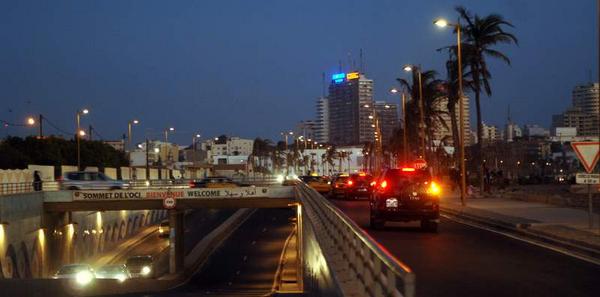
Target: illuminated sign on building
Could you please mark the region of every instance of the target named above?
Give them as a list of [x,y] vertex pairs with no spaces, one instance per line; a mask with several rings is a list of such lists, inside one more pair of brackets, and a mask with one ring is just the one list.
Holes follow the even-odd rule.
[[354,79],[358,79],[360,75],[359,72],[350,72],[352,73],[347,73],[346,75],[346,79],[349,80]]
[[339,83],[343,82],[347,74],[343,73],[332,74],[332,79],[335,83]]

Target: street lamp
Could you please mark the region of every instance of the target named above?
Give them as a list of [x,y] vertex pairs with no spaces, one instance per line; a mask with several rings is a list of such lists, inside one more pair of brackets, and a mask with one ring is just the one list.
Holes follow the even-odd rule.
[[137,119],[135,119],[128,122],[128,149],[131,149],[132,139],[132,125],[136,125],[140,123],[139,122]]
[[171,132],[175,131],[175,128],[171,127],[168,128],[164,130],[165,138],[165,143],[169,142],[168,141],[168,136],[169,132]]
[[463,85],[462,78],[462,58],[461,26],[458,20],[456,24],[452,24],[443,18],[439,18],[433,22],[437,27],[444,28],[450,26],[454,27],[457,34],[457,72],[459,88],[459,108],[460,142],[460,158],[461,180],[461,202],[464,207],[466,204],[466,175],[465,154],[465,149],[464,120],[466,115],[464,113]]
[[77,151],[77,166],[78,170],[81,170],[81,155],[80,142],[80,138],[85,135],[85,131],[82,131],[80,127],[80,117],[89,113],[89,109],[83,108],[85,109],[78,110],[76,114],[76,123],[77,129],[76,133]]
[[[401,93],[402,116],[403,120],[403,162],[406,164],[408,161],[408,152],[407,133],[407,127],[406,106],[406,95],[404,91],[404,89]],[[389,93],[396,94],[400,92],[397,88],[392,88]]]
[[419,130],[421,146],[421,154],[425,160],[425,130],[424,132],[425,127],[424,120],[423,97],[422,74],[420,67],[413,65],[405,65],[403,69],[407,72],[412,72],[416,71],[418,77],[419,91],[419,111],[420,115],[419,124]]
[[195,134],[192,138],[192,159],[194,165],[196,160],[195,161],[196,145],[199,138],[200,140],[201,134],[197,133],[199,134]]

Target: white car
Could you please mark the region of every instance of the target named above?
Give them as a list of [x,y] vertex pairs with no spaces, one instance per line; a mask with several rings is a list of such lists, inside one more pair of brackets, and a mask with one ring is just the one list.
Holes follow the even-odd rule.
[[129,187],[129,185],[122,181],[113,179],[100,172],[95,172],[80,171],[76,172],[68,172],[63,175],[60,184],[61,189],[66,190],[104,190],[125,189]]

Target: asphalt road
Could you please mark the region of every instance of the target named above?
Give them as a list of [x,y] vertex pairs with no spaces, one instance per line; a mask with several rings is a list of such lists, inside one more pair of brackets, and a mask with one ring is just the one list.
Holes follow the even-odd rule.
[[259,209],[241,226],[237,229],[211,257],[204,267],[193,276],[188,283],[169,291],[156,293],[129,294],[126,296],[162,297],[181,296],[210,296],[214,295],[225,296],[250,296],[254,295],[261,296],[271,291],[285,241],[294,228],[288,219],[296,216],[291,209]]
[[416,296],[571,296],[600,296],[600,266],[499,234],[466,225],[442,218],[437,234],[422,232],[418,227],[418,223],[387,223],[383,230],[375,231],[369,229],[369,210],[367,201],[344,201],[334,200],[334,203],[396,257],[413,269],[416,275]]
[[[235,212],[235,209],[198,209],[190,212],[185,216],[185,231],[184,246],[185,254],[189,253],[192,249],[203,237],[221,224]],[[138,243],[126,253],[112,260],[111,263],[116,264],[125,263],[126,259],[133,256],[142,255],[151,255],[156,256],[169,246],[168,238],[160,238],[156,232],[147,237],[141,242]]]

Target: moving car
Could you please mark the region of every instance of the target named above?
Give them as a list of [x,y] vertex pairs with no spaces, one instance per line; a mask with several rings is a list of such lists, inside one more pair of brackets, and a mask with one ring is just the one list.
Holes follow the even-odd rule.
[[306,183],[306,184],[314,189],[318,192],[322,194],[326,194],[330,192],[331,190],[331,184],[327,177],[320,176],[301,176],[300,179]]
[[347,181],[347,185],[345,191],[345,198],[348,199],[362,198],[366,198],[370,197],[373,188],[371,184],[373,180],[372,176],[365,173],[356,173],[350,175],[350,177]]
[[100,172],[76,171],[78,172],[67,172],[63,175],[61,180],[59,181],[61,189],[68,190],[101,190],[124,189],[128,187],[128,184],[122,181],[116,180],[113,179]]
[[152,278],[155,276],[154,265],[153,257],[149,255],[145,255],[141,256],[135,256],[128,258],[126,262],[126,266],[131,275],[132,278]]
[[116,265],[105,265],[98,268],[95,272],[96,278],[101,279],[115,279],[121,282],[131,278],[131,275],[127,268],[124,264],[120,264]]
[[229,188],[238,187],[242,186],[230,178],[221,176],[216,176],[214,177],[208,177],[198,181],[192,181],[188,184],[190,188]]
[[158,228],[159,237],[164,238],[168,238],[170,233],[170,227],[169,220],[162,220]]
[[384,171],[378,180],[370,200],[370,226],[374,229],[382,228],[386,221],[404,222],[417,220],[421,222],[421,228],[431,231],[436,232],[438,227],[439,217],[439,197],[441,193],[441,188],[431,177],[427,171],[413,168],[402,168],[400,169],[388,169]]
[[348,186],[348,181],[351,177],[347,174],[335,174],[331,182],[331,186],[330,197],[333,198],[344,198],[346,194],[346,191],[349,185]]
[[63,266],[54,274],[52,278],[57,279],[71,279],[76,281],[80,285],[84,286],[88,284],[96,278],[95,273],[93,269],[87,264],[70,264]]

